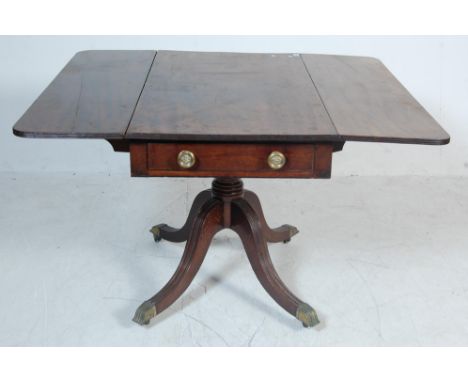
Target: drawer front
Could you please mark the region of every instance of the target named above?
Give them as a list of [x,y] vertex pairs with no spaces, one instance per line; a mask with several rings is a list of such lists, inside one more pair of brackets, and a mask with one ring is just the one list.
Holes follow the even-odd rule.
[[241,143],[237,144],[219,143],[131,143],[130,148],[132,176],[165,176],[194,177],[216,177],[220,176],[247,177],[298,178],[329,178],[331,173],[331,160],[334,146],[330,144],[251,144]]

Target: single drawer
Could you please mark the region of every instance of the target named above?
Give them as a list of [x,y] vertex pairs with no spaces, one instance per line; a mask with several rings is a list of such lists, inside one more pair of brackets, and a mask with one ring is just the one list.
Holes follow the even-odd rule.
[[329,178],[331,174],[331,162],[333,150],[333,144],[287,144],[223,143],[145,143],[132,142],[130,146],[131,166],[132,176],[165,176],[188,177],[219,177],[223,176],[238,177],[306,178]]

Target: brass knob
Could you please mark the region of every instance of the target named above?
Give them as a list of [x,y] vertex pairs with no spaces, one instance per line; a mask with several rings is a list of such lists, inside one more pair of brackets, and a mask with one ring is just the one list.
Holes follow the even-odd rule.
[[193,152],[187,150],[183,150],[179,152],[177,159],[178,164],[181,168],[188,169],[194,166],[196,162],[196,158]]
[[277,151],[272,151],[269,155],[267,160],[269,167],[275,170],[281,169],[285,164],[286,162],[286,157],[281,152]]

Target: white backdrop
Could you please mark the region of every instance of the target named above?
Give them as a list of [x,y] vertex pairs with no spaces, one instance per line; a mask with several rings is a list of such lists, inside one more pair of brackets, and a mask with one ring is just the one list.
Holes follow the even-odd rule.
[[129,174],[128,154],[115,154],[106,141],[25,139],[14,137],[10,128],[73,55],[78,51],[88,49],[153,49],[210,51],[323,53],[372,56],[380,59],[449,133],[452,139],[448,146],[422,146],[347,142],[343,151],[334,156],[333,176],[364,175],[449,175],[464,176],[468,174],[468,37],[389,37],[341,36],[289,37],[176,36],[86,36],[78,37],[54,36],[9,37],[0,37],[0,171],[15,172],[46,172]]

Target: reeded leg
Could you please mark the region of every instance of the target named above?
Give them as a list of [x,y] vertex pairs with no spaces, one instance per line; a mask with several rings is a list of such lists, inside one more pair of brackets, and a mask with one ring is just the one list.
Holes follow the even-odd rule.
[[190,212],[186,221],[182,228],[178,229],[172,227],[165,224],[160,224],[152,227],[150,231],[153,233],[155,242],[158,242],[162,239],[172,242],[182,242],[188,239],[190,229],[196,216],[199,212],[204,203],[211,198],[211,190],[205,190],[198,194],[195,199],[192,205]]
[[285,243],[290,241],[291,237],[299,232],[297,228],[293,226],[286,224],[274,229],[270,228],[264,216],[260,201],[258,197],[253,191],[244,190],[244,198],[249,204],[255,212],[259,219],[262,231],[264,236],[267,241],[272,243],[281,242],[281,241]]
[[238,233],[242,241],[250,262],[255,273],[262,285],[274,300],[287,311],[301,321],[305,327],[311,327],[317,325],[319,321],[315,310],[307,304],[298,299],[284,284],[275,270],[269,254],[266,241],[261,227],[260,218],[255,210],[244,199],[236,199],[232,201],[232,224],[231,228]]
[[143,325],[148,324],[151,318],[160,313],[172,304],[176,299],[180,297],[190,284],[198,271],[203,261],[212,239],[215,234],[223,228],[221,224],[222,220],[223,205],[221,201],[212,199],[205,202],[194,219],[189,232],[187,241],[182,258],[175,273],[165,286],[155,295],[141,305],[137,310],[133,319],[137,323]]

